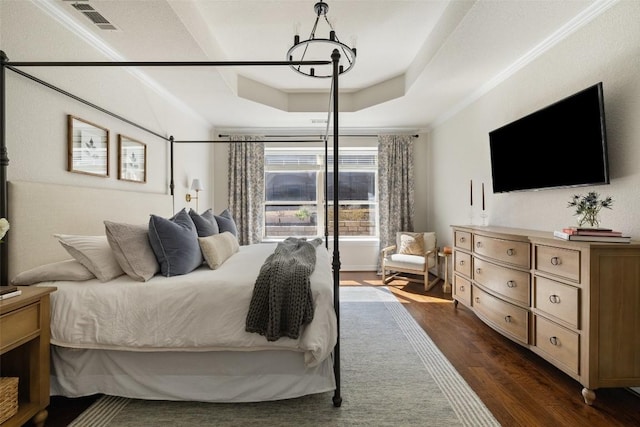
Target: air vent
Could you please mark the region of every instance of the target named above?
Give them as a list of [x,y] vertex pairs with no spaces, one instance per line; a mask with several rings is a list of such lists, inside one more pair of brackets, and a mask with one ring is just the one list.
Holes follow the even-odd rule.
[[311,123],[317,124],[320,123],[327,123],[327,119],[311,119]]
[[79,11],[91,21],[95,25],[99,28],[103,30],[117,30],[117,27],[111,23],[102,15],[97,11],[88,3],[75,3],[71,5]]

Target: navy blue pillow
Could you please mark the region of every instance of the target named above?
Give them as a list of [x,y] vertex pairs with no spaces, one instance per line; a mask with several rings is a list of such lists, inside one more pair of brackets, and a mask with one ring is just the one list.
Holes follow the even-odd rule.
[[220,234],[226,231],[233,233],[233,235],[237,237],[238,233],[237,227],[235,222],[231,214],[227,208],[219,215],[214,215],[217,222]]
[[160,266],[160,273],[167,277],[186,274],[203,264],[203,258],[199,244],[196,227],[185,208],[169,219],[151,214],[149,224],[149,241]]
[[194,210],[190,208],[189,215],[197,228],[198,237],[207,237],[215,234],[219,234],[219,227],[211,208],[207,210],[201,214],[199,214]]

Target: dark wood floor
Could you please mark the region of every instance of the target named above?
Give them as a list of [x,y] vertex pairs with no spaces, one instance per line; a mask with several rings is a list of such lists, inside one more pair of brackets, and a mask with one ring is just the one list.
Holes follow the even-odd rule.
[[[417,321],[503,426],[593,426],[640,426],[640,396],[627,389],[597,389],[597,397],[593,406],[585,405],[581,395],[581,385],[532,352],[498,334],[479,320],[473,313],[461,305],[454,307],[450,294],[443,294],[440,284],[425,294],[422,285],[398,280],[387,285]],[[64,427],[93,402],[95,398],[69,399],[54,397],[49,408],[47,427]],[[380,277],[373,272],[341,272],[341,286],[381,286]]]

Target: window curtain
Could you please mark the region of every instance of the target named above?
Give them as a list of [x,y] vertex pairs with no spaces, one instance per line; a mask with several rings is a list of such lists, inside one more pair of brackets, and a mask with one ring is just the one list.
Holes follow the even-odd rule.
[[263,137],[257,136],[230,136],[228,170],[228,204],[238,229],[238,240],[240,245],[244,245],[258,243],[262,240],[263,232],[264,173],[264,148]]
[[378,135],[378,172],[380,249],[395,244],[395,236],[398,231],[413,231],[414,213],[413,152],[414,137],[409,135]]

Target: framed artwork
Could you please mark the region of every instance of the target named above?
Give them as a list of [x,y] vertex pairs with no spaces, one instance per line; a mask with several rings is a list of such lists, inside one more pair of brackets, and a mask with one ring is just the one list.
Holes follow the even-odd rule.
[[68,164],[67,171],[104,177],[109,177],[109,130],[95,124],[68,114]]
[[144,143],[120,134],[118,138],[118,179],[122,180],[142,183],[146,183],[147,179],[147,155],[146,151],[147,147]]

